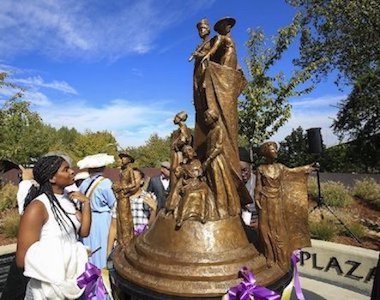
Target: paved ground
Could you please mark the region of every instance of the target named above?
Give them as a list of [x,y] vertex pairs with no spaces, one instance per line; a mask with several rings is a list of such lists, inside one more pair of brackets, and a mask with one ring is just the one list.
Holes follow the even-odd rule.
[[[304,295],[306,300],[325,300],[323,299],[330,300],[367,300],[371,298],[369,297],[349,290],[330,284],[311,279],[307,278],[301,277],[301,284]],[[296,298],[293,291],[292,299],[296,300]]]

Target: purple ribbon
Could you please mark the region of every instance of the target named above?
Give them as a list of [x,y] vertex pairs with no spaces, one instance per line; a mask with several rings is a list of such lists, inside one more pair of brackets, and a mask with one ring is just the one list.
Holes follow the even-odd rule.
[[229,297],[229,300],[249,300],[251,295],[256,300],[280,300],[280,295],[273,291],[262,286],[257,285],[255,277],[252,272],[248,271],[248,267],[242,267],[240,271],[241,276],[244,280],[238,285],[229,289],[228,293]]
[[94,265],[88,262],[85,267],[85,271],[77,278],[77,284],[80,289],[85,287],[84,294],[84,300],[105,300],[107,294],[101,275],[101,270]]
[[296,250],[292,253],[291,260],[293,265],[294,271],[294,287],[296,294],[298,300],[305,300],[302,290],[300,282],[299,273],[298,274],[297,264],[300,260],[300,250]]
[[141,224],[139,225],[137,225],[134,230],[134,235],[136,236],[140,235],[145,232],[148,228],[148,226],[146,223],[145,225]]

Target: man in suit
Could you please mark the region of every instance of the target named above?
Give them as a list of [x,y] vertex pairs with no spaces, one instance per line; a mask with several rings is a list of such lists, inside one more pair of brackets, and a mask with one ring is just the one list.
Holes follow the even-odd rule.
[[149,182],[149,184],[147,190],[149,192],[153,192],[155,195],[157,199],[157,213],[161,208],[165,207],[165,204],[166,198],[169,192],[170,174],[170,163],[166,161],[161,163],[161,174],[158,176],[152,177]]

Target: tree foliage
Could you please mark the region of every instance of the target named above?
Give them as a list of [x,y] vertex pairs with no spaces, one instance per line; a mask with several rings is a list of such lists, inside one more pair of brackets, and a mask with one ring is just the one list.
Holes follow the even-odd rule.
[[334,70],[340,71],[338,76],[343,76],[350,82],[354,82],[361,76],[370,70],[377,71],[380,57],[380,5],[379,1],[373,0],[360,0],[356,1],[338,0],[287,0],[287,2],[301,10],[301,17],[302,35],[300,47],[300,58],[296,60],[296,64],[306,67],[313,63],[317,63],[319,67],[314,70],[315,75],[326,75]]
[[291,117],[291,106],[288,100],[290,97],[302,95],[311,91],[313,87],[308,87],[303,89],[299,89],[300,85],[306,82],[311,77],[311,71],[316,67],[312,64],[300,70],[296,70],[288,79],[285,79],[285,74],[281,72],[273,76],[270,75],[271,68],[280,60],[282,56],[299,32],[300,28],[300,15],[296,15],[291,24],[278,30],[278,34],[273,39],[273,47],[266,47],[266,39],[262,29],[250,30],[250,36],[247,43],[249,56],[246,60],[250,75],[250,80],[247,87],[243,93],[244,99],[240,101],[239,106],[240,132],[250,141],[251,145],[256,146],[268,139]]
[[50,141],[54,130],[49,126],[44,124],[37,113],[30,111],[28,102],[16,98],[8,100],[4,103],[0,111],[0,157],[11,159],[19,163],[28,163],[32,157],[37,157],[49,151]]
[[298,128],[292,130],[291,134],[285,137],[284,141],[280,142],[279,155],[278,160],[287,166],[294,167],[312,163],[316,159],[309,153],[308,146],[308,140],[306,130],[305,133],[303,129],[300,125]]
[[169,161],[170,157],[171,141],[170,137],[162,138],[159,137],[158,134],[154,133],[149,138],[144,145],[136,147],[127,147],[126,150],[129,153],[135,158],[135,165],[141,167],[159,167],[161,162],[165,161]]
[[335,133],[341,138],[347,136],[352,140],[345,154],[352,156],[350,161],[355,161],[355,165],[363,165],[365,170],[371,170],[375,171],[379,169],[380,123],[380,102],[379,97],[380,89],[380,2],[375,0],[348,1],[344,0],[286,0],[291,4],[299,8],[302,14],[301,24],[302,28],[302,35],[300,49],[300,58],[294,62],[301,67],[305,67],[312,63],[316,63],[317,67],[313,72],[317,80],[333,71],[338,71],[337,83],[349,85],[353,88],[347,98],[338,104],[339,109],[337,117],[332,126]]

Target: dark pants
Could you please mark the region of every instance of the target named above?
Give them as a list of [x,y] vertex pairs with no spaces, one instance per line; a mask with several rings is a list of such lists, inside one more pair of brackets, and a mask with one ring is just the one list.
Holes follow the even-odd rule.
[[29,278],[24,276],[23,273],[23,269],[17,267],[15,258],[13,259],[7,278],[7,280],[3,291],[1,295],[1,300],[23,300],[25,296],[26,288]]

